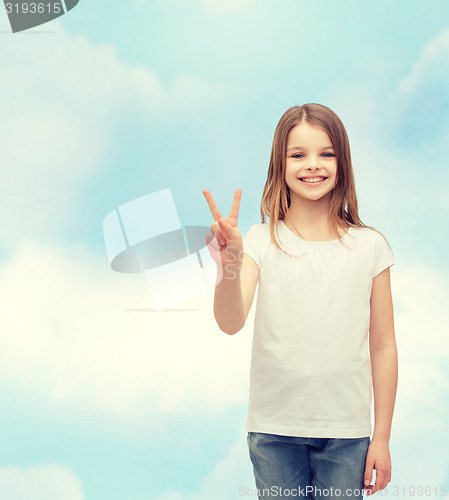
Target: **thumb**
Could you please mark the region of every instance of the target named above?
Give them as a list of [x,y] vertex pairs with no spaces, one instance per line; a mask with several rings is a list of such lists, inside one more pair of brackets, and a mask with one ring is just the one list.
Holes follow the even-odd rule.
[[375,464],[369,463],[367,462],[364,475],[364,486],[367,486],[371,484],[373,471],[373,465]]

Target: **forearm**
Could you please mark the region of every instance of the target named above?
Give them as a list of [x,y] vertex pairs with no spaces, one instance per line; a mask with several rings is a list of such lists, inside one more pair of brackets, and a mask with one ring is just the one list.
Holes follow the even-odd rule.
[[[230,335],[234,334],[243,328],[245,321],[245,316],[242,292],[241,288],[240,271],[236,271],[226,272],[226,270],[215,288],[214,307],[214,315],[218,325],[222,331]],[[220,276],[217,276],[217,281],[219,280]]]
[[390,437],[393,414],[395,402],[398,376],[398,361],[396,344],[393,343],[381,349],[370,353],[373,383],[375,426],[374,424],[373,440],[388,442]]

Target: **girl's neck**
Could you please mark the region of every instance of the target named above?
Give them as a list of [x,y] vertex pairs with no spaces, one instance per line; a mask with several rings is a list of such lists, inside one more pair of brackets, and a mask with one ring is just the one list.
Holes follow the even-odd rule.
[[331,240],[336,237],[331,228],[329,214],[329,203],[324,199],[320,200],[302,200],[304,203],[292,203],[284,219],[284,224],[295,233],[295,228],[305,237],[310,240]]
[[300,228],[307,230],[320,230],[324,231],[328,229],[330,225],[329,212],[329,201],[324,198],[318,200],[292,199],[290,206],[284,220],[287,225],[290,222],[300,230]]

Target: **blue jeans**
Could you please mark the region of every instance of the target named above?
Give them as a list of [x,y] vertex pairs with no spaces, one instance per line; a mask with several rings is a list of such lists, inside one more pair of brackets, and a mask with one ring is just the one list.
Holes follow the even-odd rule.
[[311,500],[320,499],[324,500],[336,498],[347,500],[358,500],[362,498],[362,489],[364,485],[364,477],[366,456],[371,440],[369,436],[360,438],[315,438],[284,436],[262,433],[248,432],[247,441],[255,479],[257,494],[259,499],[267,500],[285,498],[293,499],[298,498]]

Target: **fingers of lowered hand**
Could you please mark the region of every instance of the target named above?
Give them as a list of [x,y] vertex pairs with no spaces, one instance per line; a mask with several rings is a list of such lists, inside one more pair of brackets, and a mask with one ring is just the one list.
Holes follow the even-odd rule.
[[383,482],[382,477],[382,473],[376,469],[376,480],[374,485],[370,485],[367,487],[369,492],[368,495],[372,495],[382,489],[387,485],[383,486],[382,487]]
[[391,461],[388,446],[384,446],[380,447],[376,447],[374,455],[374,467],[376,471],[376,478],[375,485],[380,489],[384,489],[391,480]]
[[[391,467],[389,461],[382,457],[377,458],[379,459],[372,461],[374,460],[368,457],[364,478],[364,489],[367,490],[367,495],[371,495],[385,488],[391,479]],[[373,467],[376,471],[376,477],[375,484],[371,485]]]
[[372,461],[368,456],[366,463],[365,471],[364,476],[364,483],[365,487],[369,486],[372,480],[373,469],[374,465],[374,461]]
[[378,467],[380,468],[376,468],[376,477],[375,486],[377,486],[379,490],[381,490],[385,488],[390,481],[391,479],[391,475],[389,469],[387,465],[383,466]]

